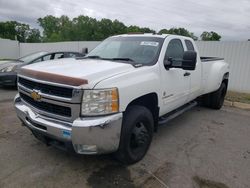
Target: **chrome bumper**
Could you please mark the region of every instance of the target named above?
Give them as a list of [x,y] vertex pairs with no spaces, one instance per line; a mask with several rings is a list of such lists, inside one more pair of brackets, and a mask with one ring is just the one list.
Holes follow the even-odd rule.
[[26,126],[33,131],[38,132],[43,135],[49,137],[64,143],[72,143],[74,149],[76,153],[83,154],[98,154],[109,153],[113,152],[117,150],[119,146],[120,137],[122,122],[122,113],[107,116],[82,118],[77,119],[71,123],[49,118],[36,113],[28,106],[23,103],[18,95],[14,98],[15,108],[17,115]]

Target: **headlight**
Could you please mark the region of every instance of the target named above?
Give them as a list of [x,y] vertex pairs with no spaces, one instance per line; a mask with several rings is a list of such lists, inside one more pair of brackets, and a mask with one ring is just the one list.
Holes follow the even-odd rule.
[[81,114],[84,116],[84,115],[88,116],[99,115],[103,115],[115,113],[119,111],[119,102],[118,89],[116,88],[110,88],[112,89],[107,89],[99,90],[101,89],[91,90],[84,90],[84,92],[82,100]]
[[0,70],[0,72],[10,72],[14,70],[16,66],[15,65],[11,65],[11,66],[6,67]]

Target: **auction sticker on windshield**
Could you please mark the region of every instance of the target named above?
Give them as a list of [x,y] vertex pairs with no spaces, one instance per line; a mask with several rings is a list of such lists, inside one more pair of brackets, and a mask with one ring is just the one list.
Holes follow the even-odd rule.
[[139,44],[141,45],[150,46],[158,46],[159,44],[159,42],[149,41],[143,41]]

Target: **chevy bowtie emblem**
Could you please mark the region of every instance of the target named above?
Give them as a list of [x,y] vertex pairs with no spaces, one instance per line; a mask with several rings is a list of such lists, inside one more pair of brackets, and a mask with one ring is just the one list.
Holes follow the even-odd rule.
[[40,101],[42,97],[41,96],[39,93],[41,92],[37,90],[33,90],[31,93],[31,97],[36,101]]

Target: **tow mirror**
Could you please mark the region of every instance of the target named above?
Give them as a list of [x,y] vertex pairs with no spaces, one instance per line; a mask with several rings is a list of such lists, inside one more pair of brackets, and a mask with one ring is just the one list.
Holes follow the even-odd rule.
[[197,53],[194,51],[187,51],[185,52],[184,53],[182,63],[182,69],[187,70],[195,70],[197,59]]
[[171,68],[180,68],[184,70],[195,70],[197,58],[197,53],[194,51],[185,51],[183,55],[183,59],[177,58],[168,57],[165,61],[164,59],[164,65],[167,70]]
[[164,60],[164,65],[167,70],[172,67],[173,62],[173,58],[172,57],[168,57],[168,58]]
[[182,68],[182,63],[183,59],[177,58],[168,57],[168,58],[164,60],[164,65],[167,70],[169,70],[171,68]]

